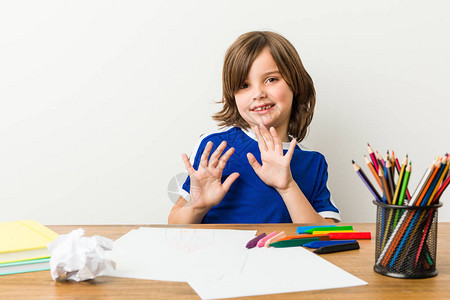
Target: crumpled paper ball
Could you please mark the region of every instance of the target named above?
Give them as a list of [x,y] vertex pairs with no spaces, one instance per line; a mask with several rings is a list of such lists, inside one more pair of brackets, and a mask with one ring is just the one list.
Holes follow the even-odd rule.
[[58,236],[55,240],[47,245],[50,252],[50,267],[53,280],[62,281],[67,280],[82,281],[91,279],[108,273],[112,271],[116,268],[116,263],[109,258],[109,253],[113,246],[113,240],[97,235],[90,237],[84,237],[84,230],[80,228],[66,234]]

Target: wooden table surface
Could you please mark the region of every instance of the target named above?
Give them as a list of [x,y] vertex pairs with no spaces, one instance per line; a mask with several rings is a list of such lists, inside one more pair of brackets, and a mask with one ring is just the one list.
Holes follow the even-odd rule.
[[[372,240],[360,240],[360,250],[321,255],[325,259],[368,283],[368,285],[355,287],[258,296],[245,298],[275,299],[345,299],[450,299],[450,223],[438,223],[437,260],[437,269],[439,274],[435,277],[424,279],[397,279],[381,275],[373,271],[375,244],[375,225],[370,223],[343,224],[339,225],[353,225],[355,230],[372,232]],[[104,276],[85,282],[76,282],[72,281],[60,282],[53,281],[48,270],[37,272],[0,276],[0,299],[200,299],[194,291],[187,283],[121,278]],[[85,225],[79,226],[59,225],[49,227],[55,231],[62,234],[81,227],[86,231],[85,236],[101,235],[115,240],[131,230],[142,226],[136,225]],[[259,230],[258,233],[284,230],[289,235],[295,235],[298,224],[244,224],[242,225],[141,225],[148,227],[173,227]]]

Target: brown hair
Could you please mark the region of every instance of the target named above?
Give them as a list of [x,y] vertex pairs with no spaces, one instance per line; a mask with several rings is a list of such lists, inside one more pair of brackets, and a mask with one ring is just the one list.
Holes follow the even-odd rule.
[[305,69],[297,52],[292,44],[286,39],[277,33],[266,31],[253,31],[241,35],[230,47],[226,53],[224,61],[222,78],[223,88],[223,93],[222,100],[218,102],[223,104],[222,110],[213,115],[213,119],[219,122],[219,126],[235,126],[243,128],[249,128],[249,125],[240,115],[237,108],[234,95],[238,88],[243,85],[253,62],[263,49],[267,47],[280,71],[281,75],[293,92],[293,99],[291,112],[288,129],[288,134],[300,141],[306,136],[308,127],[312,120],[315,104],[315,92],[313,82],[311,78]]

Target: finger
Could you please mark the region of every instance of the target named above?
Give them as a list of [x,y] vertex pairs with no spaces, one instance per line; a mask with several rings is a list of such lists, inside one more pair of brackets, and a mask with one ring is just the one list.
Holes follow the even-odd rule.
[[272,135],[267,128],[263,125],[262,124],[260,130],[266,142],[268,149],[273,150],[274,150],[274,141]]
[[217,167],[218,163],[219,163],[219,159],[221,155],[227,144],[226,141],[222,141],[218,148],[214,151],[209,160],[208,166],[213,167],[213,168]]
[[291,161],[294,151],[295,148],[297,143],[296,139],[293,139],[290,143],[289,149],[288,150],[285,156],[286,157]]
[[196,171],[192,166],[189,159],[186,154],[183,153],[182,155],[182,159],[185,165],[185,167],[189,175],[191,175],[195,173]]
[[282,142],[273,126],[272,128],[271,126],[270,131],[270,132],[273,137],[274,144],[274,148],[277,153],[281,155],[283,155],[283,147]]
[[222,171],[225,168],[226,164],[233,153],[234,153],[235,149],[233,148],[229,148],[225,153],[219,160],[218,167],[218,169]]
[[247,157],[250,164],[254,170],[257,175],[258,175],[261,168],[261,166],[252,153],[247,153]]
[[205,169],[208,165],[208,160],[210,152],[212,148],[213,144],[210,140],[205,147],[205,148],[202,154],[200,162],[200,166],[204,167]]
[[267,151],[268,149],[266,143],[266,142],[263,137],[258,126],[256,126],[252,128],[256,136],[258,143],[258,147],[259,145],[260,152]]
[[227,193],[231,186],[234,182],[239,176],[239,173],[235,172],[228,176],[227,178],[222,185],[222,186]]

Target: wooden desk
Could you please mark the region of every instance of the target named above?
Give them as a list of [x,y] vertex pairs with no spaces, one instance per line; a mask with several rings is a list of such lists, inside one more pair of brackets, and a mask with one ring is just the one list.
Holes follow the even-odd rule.
[[[424,279],[397,279],[381,275],[373,271],[375,242],[375,227],[373,223],[348,224],[353,225],[356,231],[372,231],[372,240],[360,240],[360,250],[322,255],[325,259],[365,281],[368,285],[355,287],[281,294],[276,295],[277,299],[414,299],[450,299],[450,223],[438,223],[438,239],[437,268],[439,273],[436,277]],[[69,281],[60,283],[52,280],[48,270],[39,272],[0,276],[0,298],[5,299],[200,299],[187,283],[145,280],[110,277],[99,277],[93,280],[85,282],[77,282]],[[74,229],[81,227],[86,230],[86,235],[91,236],[96,234],[115,239],[140,226],[136,225],[130,226],[98,226],[48,226],[59,233],[67,233]],[[236,229],[257,229],[258,233],[284,230],[289,235],[295,234],[298,224],[262,224],[260,225],[199,225],[181,226],[155,225],[151,227],[174,227]],[[275,295],[258,296],[263,299],[273,299]]]

